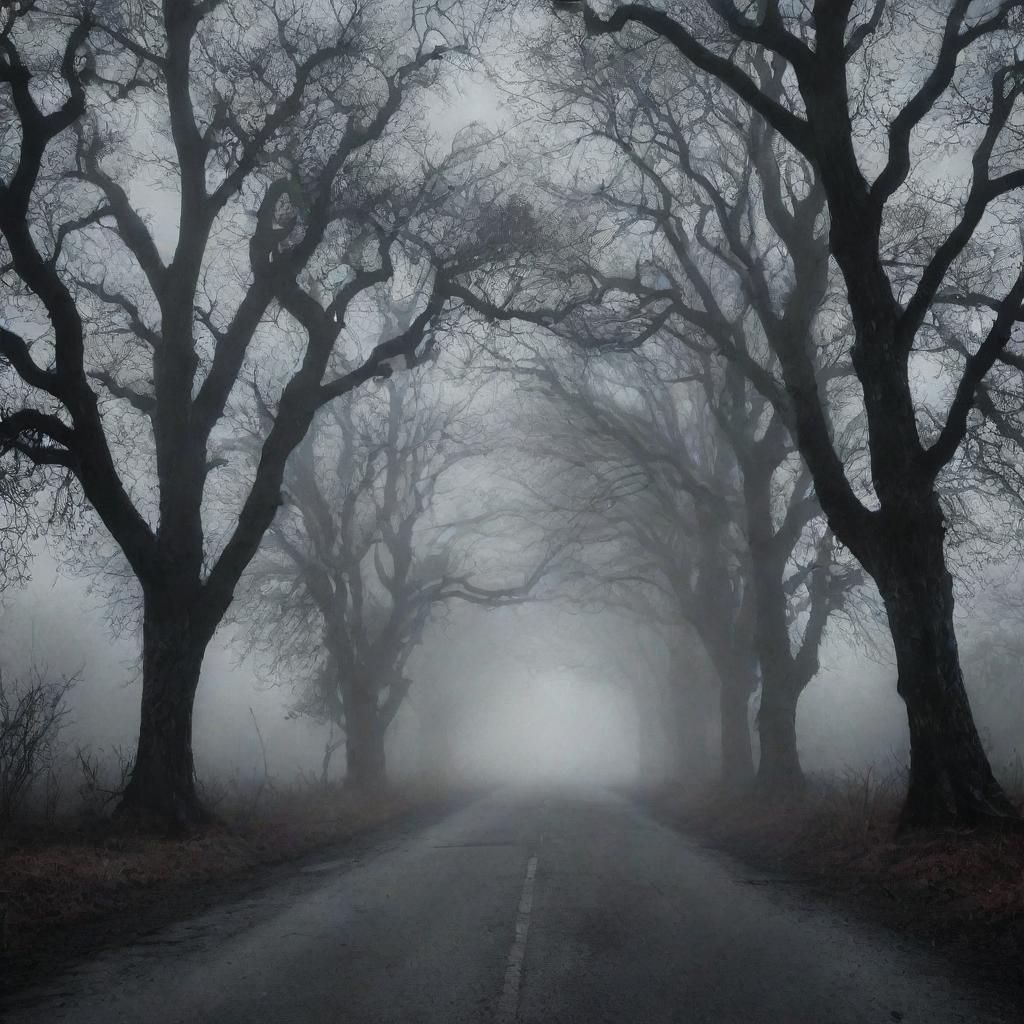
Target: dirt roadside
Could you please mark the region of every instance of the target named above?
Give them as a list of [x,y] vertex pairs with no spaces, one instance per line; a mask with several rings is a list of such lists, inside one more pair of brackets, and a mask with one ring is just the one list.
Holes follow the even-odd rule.
[[899,804],[891,793],[873,794],[864,788],[834,787],[814,793],[804,802],[769,811],[750,799],[725,803],[719,798],[688,799],[666,791],[644,793],[642,799],[658,819],[707,846],[770,875],[768,880],[794,887],[852,917],[870,921],[929,946],[949,961],[950,969],[976,985],[1007,993],[1024,1014],[1024,836],[1020,834],[941,830],[898,833],[894,825]]
[[0,852],[0,898],[6,907],[5,944],[0,956],[0,998],[53,977],[64,967],[108,949],[127,944],[216,905],[242,899],[300,871],[304,863],[330,856],[358,857],[363,850],[417,831],[473,798],[471,794],[404,791],[364,799],[337,792],[324,794],[323,799],[296,801],[288,812],[227,824],[182,838],[141,837],[104,829],[53,836],[25,836]]

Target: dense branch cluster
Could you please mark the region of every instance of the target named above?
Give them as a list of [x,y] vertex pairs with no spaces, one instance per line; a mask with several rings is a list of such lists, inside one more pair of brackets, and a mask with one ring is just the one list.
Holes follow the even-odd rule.
[[[992,771],[970,707],[957,644],[953,573],[1016,529],[1021,504],[1024,136],[1024,0],[955,0],[925,10],[907,0],[518,4],[502,0],[170,0],[121,4],[20,0],[0,17],[0,500],[0,566],[11,583],[25,571],[34,535],[86,507],[82,525],[126,565],[141,612],[142,718],[124,813],[184,824],[205,817],[193,784],[191,717],[205,652],[228,611],[268,672],[294,682],[296,709],[332,724],[324,765],[344,734],[349,779],[374,786],[384,777],[385,737],[412,687],[411,657],[448,606],[506,607],[542,595],[635,624],[635,653],[689,745],[716,689],[721,775],[727,786],[790,794],[803,787],[796,710],[832,632],[861,626],[876,591],[894,651],[911,752],[905,822],[1004,821],[1016,814]],[[493,107],[486,127],[462,115],[480,97]]]

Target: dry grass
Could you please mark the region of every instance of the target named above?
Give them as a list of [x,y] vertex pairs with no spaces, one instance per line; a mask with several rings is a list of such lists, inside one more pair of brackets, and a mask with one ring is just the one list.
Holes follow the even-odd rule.
[[404,792],[363,798],[339,789],[303,786],[273,791],[256,806],[243,806],[231,811],[219,808],[224,823],[201,833],[180,838],[158,838],[119,832],[105,825],[21,833],[0,850],[0,920],[6,903],[6,947],[15,955],[71,926],[148,902],[164,893],[238,875],[259,867],[284,862],[360,833],[438,798],[432,794]]
[[722,804],[721,798],[684,799],[663,792],[652,799],[662,817],[748,863],[804,880],[826,899],[835,900],[944,949],[984,971],[1016,978],[1024,945],[1024,835],[948,829],[897,833],[896,821],[903,789],[898,781],[866,774],[815,787],[804,801],[769,808],[751,799]]

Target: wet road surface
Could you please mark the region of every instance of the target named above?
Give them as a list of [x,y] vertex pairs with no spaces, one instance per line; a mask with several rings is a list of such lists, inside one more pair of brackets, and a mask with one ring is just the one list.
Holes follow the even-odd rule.
[[704,851],[623,798],[603,792],[547,793],[535,791],[492,794],[413,834],[385,840],[368,853],[307,864],[266,891],[162,930],[133,945],[81,965],[42,991],[23,994],[0,1011],[4,1024],[286,1024],[513,1024],[877,1024],[984,1024],[1019,1020],[1008,1008],[978,1001],[952,979],[943,963],[879,930],[843,918],[767,876]]

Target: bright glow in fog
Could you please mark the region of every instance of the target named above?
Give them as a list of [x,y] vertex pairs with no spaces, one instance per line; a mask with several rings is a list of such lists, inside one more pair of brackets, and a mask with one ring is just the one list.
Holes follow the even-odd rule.
[[454,754],[455,770],[470,780],[532,782],[595,782],[605,784],[627,781],[635,777],[638,758],[636,718],[628,696],[620,691],[572,677],[542,675],[534,679],[501,685],[484,695],[476,707],[467,711]]

